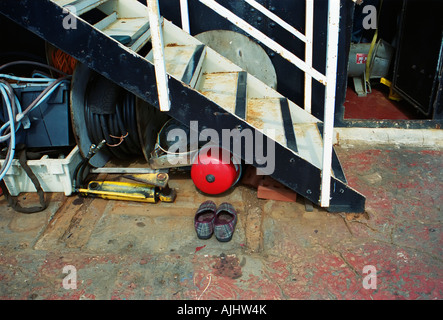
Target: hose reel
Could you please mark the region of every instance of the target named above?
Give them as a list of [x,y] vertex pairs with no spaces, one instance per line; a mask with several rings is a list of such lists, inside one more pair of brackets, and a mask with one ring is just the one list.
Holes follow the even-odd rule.
[[84,65],[79,63],[73,74],[70,98],[71,100],[71,118],[74,135],[80,151],[83,157],[87,156],[91,145],[98,145],[103,140],[107,141],[105,145],[90,161],[90,165],[97,168],[102,167],[111,159],[127,160],[143,156],[147,162],[154,146],[157,133],[168,117],[149,104],[100,75],[96,73]]

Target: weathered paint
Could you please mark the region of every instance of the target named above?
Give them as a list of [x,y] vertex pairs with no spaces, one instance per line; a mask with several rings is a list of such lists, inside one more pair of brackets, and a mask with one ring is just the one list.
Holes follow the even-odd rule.
[[[443,295],[441,209],[443,190],[441,165],[442,151],[434,150],[387,148],[338,148],[336,148],[351,184],[365,191],[368,201],[367,212],[363,215],[332,215],[317,207],[311,212],[305,212],[303,203],[258,200],[250,201],[256,191],[241,186],[221,197],[211,198],[218,204],[229,200],[239,212],[239,222],[232,242],[221,244],[215,238],[204,241],[198,240],[192,223],[197,204],[209,198],[198,193],[190,182],[182,176],[172,177],[171,185],[179,190],[177,201],[173,204],[147,205],[97,199],[80,201],[75,197],[66,198],[53,195],[54,202],[48,212],[38,216],[18,214],[6,206],[5,200],[0,200],[0,229],[3,235],[0,241],[0,299],[53,299],[68,300],[91,299],[166,299],[181,300],[276,299],[391,300],[442,299]],[[247,232],[248,210],[261,208],[262,251],[250,252],[247,245],[253,229]],[[62,287],[64,265],[74,265],[78,273],[77,290],[67,290]],[[377,289],[364,289],[363,284],[366,275],[362,269],[369,264],[376,268]],[[236,272],[222,272],[219,261],[226,256]],[[29,195],[27,200],[36,201],[37,197]],[[258,220],[250,224],[260,228]]]

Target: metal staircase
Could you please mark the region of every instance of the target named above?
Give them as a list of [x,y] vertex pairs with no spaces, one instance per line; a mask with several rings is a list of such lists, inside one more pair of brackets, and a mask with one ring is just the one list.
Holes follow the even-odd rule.
[[[95,71],[184,124],[189,125],[191,121],[198,122],[198,132],[210,128],[222,136],[224,130],[238,130],[239,135],[232,135],[231,150],[242,141],[242,133],[251,130],[256,147],[258,139],[264,138],[261,144],[267,152],[275,151],[275,167],[271,176],[304,197],[332,212],[364,212],[366,198],[346,184],[346,178],[335,153],[332,149],[331,170],[324,168],[324,152],[323,137],[325,124],[300,107],[197,40],[188,33],[163,18],[156,20],[161,28],[160,39],[156,38],[152,17],[146,6],[135,0],[1,0],[0,13],[11,19],[72,56]],[[102,19],[92,24],[83,15],[96,8],[105,15]],[[255,149],[249,161],[258,168],[264,168],[263,160]],[[155,42],[147,55],[137,53],[150,41]],[[322,184],[325,171],[330,178],[327,190],[322,192]],[[158,58],[166,73],[162,81]],[[237,156],[247,160],[248,155],[242,150]],[[166,108],[160,101],[167,98]],[[159,42],[162,46],[159,51],[155,52]],[[167,90],[161,94],[160,86]],[[272,146],[273,150],[266,150],[266,146]]]

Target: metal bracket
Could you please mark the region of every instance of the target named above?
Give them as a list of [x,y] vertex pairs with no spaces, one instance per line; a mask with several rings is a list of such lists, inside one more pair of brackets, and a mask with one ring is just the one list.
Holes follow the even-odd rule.
[[363,75],[359,77],[360,76],[353,77],[354,88],[356,93],[357,93],[358,97],[366,97],[368,92],[367,93],[366,86],[366,82],[365,75],[363,72]]
[[161,188],[165,188],[168,186],[169,176],[167,173],[149,173],[145,174],[127,174],[122,176],[125,178],[130,179],[139,182],[154,186]]

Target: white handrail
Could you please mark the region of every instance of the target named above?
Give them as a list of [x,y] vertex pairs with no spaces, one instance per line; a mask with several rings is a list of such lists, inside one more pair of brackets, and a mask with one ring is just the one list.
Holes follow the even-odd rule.
[[302,41],[305,42],[307,41],[307,37],[295,28],[282,19],[254,0],[245,0],[247,3],[265,15],[278,24],[298,38]]
[[152,42],[154,63],[157,86],[159,105],[161,111],[170,111],[170,104],[168,82],[168,76],[166,70],[164,55],[163,34],[161,24],[160,14],[158,0],[147,0],[148,12],[149,19],[152,38]]
[[340,11],[340,0],[329,0],[328,3],[329,8],[328,13],[327,47],[326,76],[328,80],[325,91],[324,123],[323,132],[323,149],[321,187],[321,207],[329,207],[330,199],[331,170],[332,166],[333,136],[335,107],[338,52],[339,29]]
[[284,58],[292,63],[296,66],[301,70],[311,75],[315,79],[321,83],[325,85],[327,80],[326,76],[319,72],[315,69],[307,66],[305,62],[292,53],[257,29],[252,26],[248,23],[234,14],[230,11],[213,0],[198,0],[213,10],[217,13],[230,21],[238,27],[249,34],[280,55]]
[[188,0],[180,0],[180,9],[181,15],[182,29],[189,34],[190,34],[190,28],[189,13]]
[[[314,8],[314,0],[306,0],[305,29],[306,40],[305,45],[305,61],[308,67],[312,68],[313,58],[313,30]],[[312,113],[312,77],[309,73],[305,73],[305,85],[304,104],[304,108],[307,112]]]

